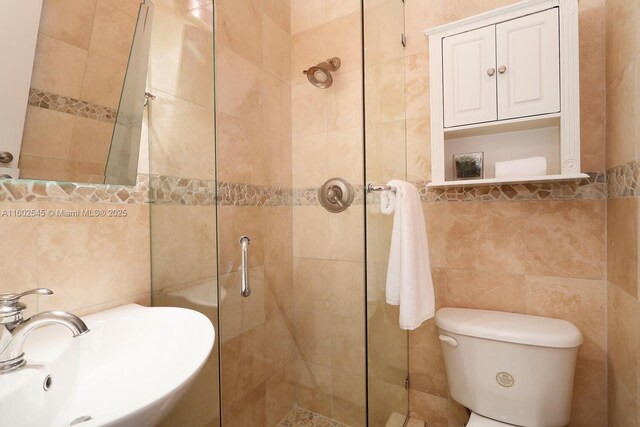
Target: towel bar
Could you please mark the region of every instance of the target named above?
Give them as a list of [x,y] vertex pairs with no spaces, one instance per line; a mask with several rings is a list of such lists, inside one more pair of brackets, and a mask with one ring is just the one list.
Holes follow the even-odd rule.
[[379,184],[375,184],[369,183],[366,188],[366,191],[369,193],[375,191],[389,191],[396,192],[397,189],[395,187],[388,185]]

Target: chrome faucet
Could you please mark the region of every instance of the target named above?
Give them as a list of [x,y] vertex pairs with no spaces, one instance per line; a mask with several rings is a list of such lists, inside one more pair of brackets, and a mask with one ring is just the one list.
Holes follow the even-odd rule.
[[53,295],[52,291],[45,288],[39,288],[16,294],[0,294],[0,374],[10,372],[23,367],[26,363],[23,345],[25,339],[30,332],[39,327],[55,323],[63,325],[70,329],[74,337],[82,335],[89,331],[85,323],[75,315],[61,311],[50,311],[37,314],[27,319],[23,319],[23,312],[27,306],[19,300],[24,296],[33,294],[42,295]]

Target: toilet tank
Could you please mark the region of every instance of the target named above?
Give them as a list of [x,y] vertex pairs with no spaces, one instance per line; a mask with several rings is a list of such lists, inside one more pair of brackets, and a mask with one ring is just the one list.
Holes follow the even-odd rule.
[[439,329],[451,397],[471,410],[483,416],[514,425],[530,427],[549,427],[564,426],[569,424],[575,365],[578,348],[582,342],[582,335],[575,325],[565,320],[518,314],[490,311],[453,308],[441,308],[436,315],[436,323]]

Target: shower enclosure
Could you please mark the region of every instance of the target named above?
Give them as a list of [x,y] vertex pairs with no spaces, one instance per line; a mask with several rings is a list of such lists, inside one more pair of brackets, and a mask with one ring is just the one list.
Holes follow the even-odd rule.
[[[349,426],[402,426],[408,413],[407,378],[407,334],[398,327],[398,310],[383,299],[392,218],[380,214],[377,196],[365,193],[366,182],[384,183],[391,179],[406,179],[404,54],[402,40],[404,14],[402,1],[323,2],[256,0],[156,0],[147,91],[157,97],[148,104],[153,304],[195,308],[210,318],[216,329],[216,346],[202,372],[162,426],[294,426],[302,422],[324,425],[330,420]],[[336,176],[347,181],[356,193],[349,207],[338,213],[329,212],[319,203],[318,190],[324,182]],[[333,199],[341,196],[341,190],[324,196]]]

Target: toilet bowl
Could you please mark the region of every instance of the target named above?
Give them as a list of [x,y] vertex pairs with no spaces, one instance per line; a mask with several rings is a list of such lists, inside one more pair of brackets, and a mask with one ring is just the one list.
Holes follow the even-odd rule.
[[569,424],[575,365],[578,348],[582,342],[582,335],[575,325],[565,320],[492,311],[451,308],[441,308],[436,314],[436,322],[440,335],[450,393],[452,398],[473,412],[467,427],[503,427],[511,425],[525,427],[561,427]]

